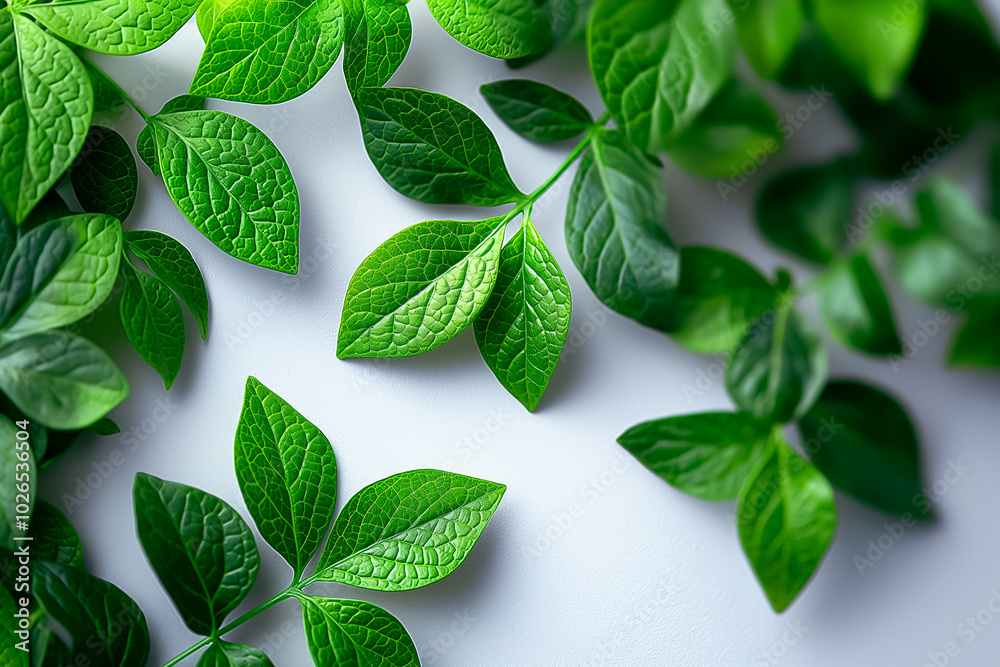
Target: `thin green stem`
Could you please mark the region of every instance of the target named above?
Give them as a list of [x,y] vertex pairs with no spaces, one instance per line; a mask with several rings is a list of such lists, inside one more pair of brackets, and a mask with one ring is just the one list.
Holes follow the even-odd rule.
[[150,120],[150,115],[145,112],[120,85],[105,72],[92,60],[88,58],[87,63],[101,74],[102,74],[105,80],[117,90],[131,107],[148,123]]

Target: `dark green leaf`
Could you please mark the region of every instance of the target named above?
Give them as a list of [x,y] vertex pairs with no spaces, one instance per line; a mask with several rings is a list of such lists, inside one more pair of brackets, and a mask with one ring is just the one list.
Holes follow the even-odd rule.
[[340,667],[419,667],[420,663],[417,652],[412,640],[398,620],[381,608],[364,601],[329,599],[313,597],[299,598],[302,604],[306,638],[311,654],[316,665],[336,665]]
[[125,261],[121,273],[124,286],[119,309],[122,325],[132,345],[148,364],[162,376],[167,390],[171,387],[180,369],[185,343],[185,337],[183,317],[178,300],[165,283],[155,276],[137,270]]
[[201,490],[140,473],[136,477],[133,491],[139,539],[150,563],[189,628],[195,633],[208,636],[221,627],[225,618],[246,596],[255,582],[259,568],[259,556],[250,530],[238,513],[222,500]]
[[60,667],[72,665],[75,656],[60,637],[44,625],[38,624],[32,629],[31,640],[31,667]]
[[182,300],[197,322],[203,339],[207,337],[208,313],[208,296],[203,276],[189,251],[175,239],[159,232],[149,231],[126,231],[125,238],[126,247],[142,259],[153,274],[167,285]]
[[366,487],[348,501],[335,522],[317,568],[318,580],[337,582],[374,590],[398,591],[415,589],[438,581],[457,569],[469,554],[499,504],[506,489],[505,485],[435,470],[418,470],[395,475]]
[[703,413],[667,418],[640,424],[631,428],[618,438],[618,442],[645,466],[669,484],[688,494],[707,500],[731,500],[737,497],[741,487],[768,440],[770,425],[744,413]]
[[[0,613],[10,627],[0,634],[0,663],[7,667],[29,667],[29,651],[16,647],[22,640],[15,633],[17,623],[14,615],[18,610],[14,600],[9,592],[4,588],[0,586]],[[32,651],[37,651],[39,647],[31,646]],[[25,642],[23,646],[29,646],[30,642]]]
[[876,355],[897,355],[902,352],[901,341],[896,328],[891,305],[875,270],[867,256],[863,255],[854,255],[831,268],[831,272],[819,291],[819,310],[822,320],[838,340],[845,345]]
[[43,500],[39,500],[35,507],[30,524],[33,537],[32,549],[34,558],[74,568],[82,568],[84,563],[83,549],[79,536],[70,521],[58,508]]
[[828,359],[825,347],[810,323],[790,308],[780,308],[776,311],[769,311],[756,321],[731,358],[725,374],[725,382],[728,393],[738,408],[775,423],[788,422],[804,414],[818,397],[826,381],[828,366]]
[[500,253],[498,277],[493,292],[474,325],[477,343],[484,359],[504,387],[531,412],[536,408],[560,357],[570,326],[571,298],[569,286],[555,258],[544,243],[530,219],[526,219],[523,225]]
[[736,18],[739,40],[748,59],[761,77],[767,79],[774,79],[791,54],[798,40],[804,17],[803,0],[729,0],[729,4]]
[[824,477],[790,448],[778,434],[766,455],[741,492],[737,510],[738,531],[743,548],[773,608],[779,612],[784,611],[808,582],[831,543],[836,527],[836,511],[832,489]]
[[364,260],[351,280],[345,300],[338,340],[338,357],[404,357],[425,353],[451,340],[471,324],[485,305],[494,287],[503,240],[504,218],[495,218],[480,222],[428,221],[413,225],[389,239]]
[[300,575],[316,551],[333,518],[337,491],[337,466],[332,446],[322,432],[285,401],[254,378],[248,377],[243,406],[235,438],[235,468],[244,500],[262,536],[292,567]]
[[11,217],[7,213],[2,204],[0,204],[0,275],[1,277],[10,257],[14,251],[18,238],[19,232],[18,227]]
[[112,409],[128,395],[129,388],[125,379],[106,353],[87,340],[61,331],[51,331],[18,338],[0,345],[0,389],[29,417],[48,427],[67,430],[82,428],[96,421]]
[[428,7],[436,20],[456,40],[474,50],[496,58],[517,58],[547,51],[551,44],[550,24],[546,15],[534,0],[428,0]]
[[124,138],[112,129],[100,126],[92,126],[82,149],[70,172],[74,192],[81,206],[86,212],[106,214],[123,221],[127,218],[135,202],[138,185],[138,175],[134,156]]
[[569,195],[565,232],[570,256],[598,298],[610,308],[645,325],[668,331],[671,323],[669,310],[679,279],[678,253],[664,228],[666,217],[666,191],[657,168],[619,132],[609,130],[597,133],[591,143],[591,152],[584,157]]
[[89,76],[93,91],[94,103],[94,113],[105,112],[120,108],[126,104],[125,96],[119,88],[99,69],[84,58],[81,60]]
[[[30,447],[30,440],[16,438],[20,430],[11,419],[4,414],[0,414],[0,461],[0,467],[8,478],[8,483],[0,487],[0,547],[14,551],[16,544],[14,537],[22,537],[26,535],[26,531],[18,526],[18,516],[30,516],[35,501],[36,471],[35,461]],[[16,512],[17,504],[21,504],[17,495],[27,493],[27,512]],[[27,441],[29,445],[20,447],[16,444]]]
[[968,307],[968,317],[956,335],[949,354],[949,364],[963,366],[976,366],[986,368],[1000,368],[1000,305],[1000,300],[995,299],[973,300]]
[[197,663],[197,667],[273,667],[272,661],[260,650],[250,646],[230,643],[222,641],[212,643]]
[[72,639],[72,652],[75,664],[97,667],[134,667],[145,664],[149,655],[150,643],[146,619],[137,604],[118,588],[79,569],[38,562],[34,568],[34,591],[46,612],[66,630]]
[[486,100],[501,119],[517,133],[532,141],[543,142],[556,142],[573,138],[585,132],[594,122],[590,112],[573,97],[547,85],[529,80],[505,80],[483,85],[480,90]]
[[346,0],[344,5],[347,21],[347,35],[345,42],[344,72],[348,88],[355,96],[365,87],[379,87],[385,85],[401,64],[409,48],[412,29],[406,4],[396,4],[391,0]]
[[812,462],[834,485],[861,501],[895,516],[908,515],[918,518],[930,518],[930,505],[922,492],[917,436],[906,412],[893,397],[867,384],[850,381],[833,381],[828,384],[815,404],[798,423],[804,447]]

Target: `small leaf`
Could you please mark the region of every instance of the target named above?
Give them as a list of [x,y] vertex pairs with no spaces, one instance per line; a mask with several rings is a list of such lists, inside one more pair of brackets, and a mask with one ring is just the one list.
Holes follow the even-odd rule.
[[165,114],[177,113],[187,111],[202,111],[206,109],[206,98],[202,96],[187,94],[182,94],[167,101],[158,113]]
[[337,489],[337,468],[332,446],[323,433],[285,401],[251,376],[247,381],[244,402],[235,438],[235,468],[244,500],[263,538],[291,565],[296,574],[301,574],[316,551],[333,518]]
[[496,279],[503,237],[504,219],[496,218],[480,222],[428,221],[411,226],[389,239],[365,259],[352,278],[346,295],[338,341],[338,357],[402,357],[422,354],[448,342],[473,323],[492,292]]
[[347,36],[345,40],[344,72],[348,88],[355,97],[365,88],[384,86],[400,66],[409,48],[412,29],[408,10],[406,4],[396,4],[390,0],[346,0],[344,5],[347,22]]
[[610,308],[647,326],[668,331],[671,325],[669,307],[674,297],[680,270],[677,251],[664,228],[667,213],[665,188],[656,167],[618,132],[609,130],[597,133],[591,143],[591,151],[583,159],[570,192],[565,229],[567,245],[571,258],[599,299]]
[[706,413],[679,416],[643,423],[631,428],[618,438],[618,442],[645,466],[669,484],[688,494],[707,500],[731,500],[737,498],[741,487],[768,440],[771,425],[760,421],[745,413]]
[[196,667],[273,667],[272,661],[260,650],[250,646],[230,643],[219,640],[212,643],[199,660]]
[[136,151],[138,155],[151,171],[155,175],[160,175],[161,172],[156,160],[156,147],[152,125],[147,125],[142,128],[137,138],[136,145]]
[[123,222],[127,218],[135,202],[138,185],[138,175],[134,157],[123,137],[112,129],[100,126],[92,126],[82,149],[70,172],[74,191],[81,206],[86,212],[106,214]]
[[428,8],[436,20],[451,36],[464,45],[481,53],[497,58],[514,58],[527,56],[548,50],[551,43],[549,20],[536,2],[529,0],[428,0]]
[[190,89],[193,94],[249,103],[270,104],[287,101],[308,91],[330,70],[340,53],[344,37],[344,14],[342,4],[335,0],[285,0],[281,2],[266,0],[244,0],[226,3],[212,20],[212,27]]
[[1000,302],[994,299],[971,302],[968,309],[968,318],[958,331],[951,348],[948,361],[952,365],[988,368],[1000,368],[1000,344],[998,344],[997,333],[1000,329]]
[[170,236],[154,231],[130,231],[125,232],[126,247],[146,263],[151,272],[162,281],[182,300],[197,322],[203,340],[207,337],[208,315],[208,297],[204,279],[190,252],[181,244]]
[[480,206],[495,206],[520,200],[523,196],[511,180],[495,137],[483,121],[467,107],[443,95],[415,89],[395,88],[372,88],[363,90],[357,101],[366,149],[374,165],[387,183],[405,196],[430,204],[468,204]]
[[0,345],[0,389],[29,417],[51,428],[67,430],[83,428],[99,419],[124,399],[130,391],[126,380],[105,352],[87,340],[61,331],[51,331],[18,338]]
[[180,112],[154,116],[151,123],[158,163],[161,167],[166,188],[177,206],[194,226],[225,252],[250,263],[286,273],[296,274],[298,264],[299,198],[288,166],[272,142],[258,129],[245,120],[218,111],[206,110]]
[[767,313],[757,320],[731,358],[725,373],[725,382],[728,393],[739,409],[752,413],[755,417],[778,423],[788,422],[804,414],[818,397],[826,381],[828,366],[826,349],[811,324],[792,309],[779,309]]
[[30,524],[33,538],[32,550],[34,559],[47,561],[73,568],[82,568],[84,563],[83,547],[78,534],[70,521],[58,508],[43,500],[39,500],[33,511]]
[[819,472],[797,454],[778,436],[754,474],[742,491],[737,510],[738,531],[743,548],[774,610],[781,613],[795,599],[811,577],[831,543],[836,527],[836,512],[832,487]]
[[822,320],[838,340],[846,345],[874,355],[886,356],[900,354],[903,350],[895,324],[891,305],[875,270],[867,256],[855,255],[834,266],[819,291],[819,310]]
[[930,518],[930,505],[922,490],[917,436],[906,412],[894,398],[879,389],[859,382],[833,381],[828,384],[814,406],[803,417],[798,424],[805,450],[814,465],[837,487],[863,502],[895,516],[908,514],[917,518]]
[[137,270],[125,261],[121,273],[124,286],[119,309],[121,321],[126,334],[135,349],[151,367],[162,376],[167,390],[171,387],[180,369],[185,343],[183,315],[176,297],[165,283],[156,277]]
[[161,583],[174,602],[187,626],[195,633],[210,636],[220,628],[225,618],[247,595],[255,582],[259,568],[259,556],[250,530],[236,511],[220,499],[198,489],[139,473],[136,477],[133,491],[138,535],[144,551]]
[[97,578],[79,569],[39,562],[34,565],[34,591],[46,612],[66,630],[72,639],[73,662],[94,667],[133,667],[146,664],[149,655],[150,641],[146,620],[141,610],[132,599],[112,584]]
[[589,111],[573,97],[547,85],[529,80],[506,80],[483,85],[480,90],[497,115],[513,130],[527,139],[538,142],[555,142],[571,139],[588,130],[594,121]]
[[399,621],[386,611],[368,602],[351,600],[326,599],[308,596],[300,598],[302,604],[306,638],[311,654],[316,665],[336,665],[340,667],[420,667],[419,657],[413,642]]
[[758,74],[765,79],[774,79],[787,61],[798,41],[804,19],[803,0],[729,0],[729,4],[736,18],[739,40],[749,60]]
[[[16,443],[26,441],[16,438],[20,430],[11,419],[4,414],[0,414],[0,462],[5,473],[9,478],[8,483],[0,487],[0,547],[12,551],[17,547],[13,537],[25,537],[25,530],[18,527],[18,516],[30,516],[35,502],[36,470],[35,462],[31,449],[18,449]],[[17,504],[24,504],[19,501],[18,495],[23,493],[27,488],[27,512],[17,512]],[[20,490],[18,484],[24,485]]]
[[366,487],[347,502],[334,524],[317,568],[317,580],[337,582],[368,589],[390,591],[412,590],[438,581],[457,569],[469,554],[500,502],[506,487],[492,482],[434,470],[418,470],[395,475]]
[[498,275],[493,292],[474,325],[477,343],[484,359],[503,386],[531,412],[536,408],[560,357],[569,331],[571,306],[570,288],[555,258],[544,243],[530,219],[526,219],[520,229],[500,252]]

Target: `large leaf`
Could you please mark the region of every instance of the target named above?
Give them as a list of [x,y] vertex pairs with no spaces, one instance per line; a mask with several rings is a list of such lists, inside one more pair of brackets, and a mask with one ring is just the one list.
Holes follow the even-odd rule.
[[88,212],[106,214],[123,221],[127,218],[135,202],[138,185],[138,174],[134,156],[124,138],[114,130],[101,126],[91,126],[83,149],[72,166],[70,174],[74,192],[82,208]]
[[70,42],[95,51],[117,55],[130,55],[145,52],[162,45],[194,15],[200,0],[55,0],[49,3],[24,5],[20,10],[32,16],[56,34]]
[[414,643],[399,621],[386,611],[370,603],[362,601],[301,597],[306,638],[315,665],[336,665],[340,667],[419,667],[420,663]]
[[151,231],[130,231],[125,232],[126,247],[142,259],[153,274],[162,281],[182,300],[197,322],[203,339],[207,337],[208,311],[208,297],[204,279],[190,252],[176,240],[162,233]]
[[205,653],[199,659],[196,667],[273,667],[272,661],[260,650],[250,646],[220,641],[212,643]]
[[731,500],[736,498],[748,474],[768,441],[771,426],[745,413],[703,413],[666,418],[640,424],[629,429],[617,441],[646,467],[671,485],[691,495],[708,500]]
[[804,17],[803,0],[728,0],[736,18],[739,40],[748,59],[761,77],[767,79],[775,78],[791,54],[798,40]]
[[29,417],[48,427],[67,430],[83,428],[97,421],[126,397],[129,390],[126,380],[105,352],[87,340],[61,331],[52,331],[18,338],[0,346],[0,389]]
[[591,151],[583,159],[569,195],[565,230],[568,249],[573,261],[599,299],[612,309],[650,327],[668,331],[671,324],[669,309],[679,280],[678,252],[664,229],[666,218],[666,191],[656,167],[618,132],[609,130],[596,133],[591,143]]
[[356,96],[363,88],[384,86],[400,66],[409,48],[412,31],[408,9],[405,4],[397,4],[390,0],[344,0],[347,19],[347,36],[345,40],[344,74],[349,90]]
[[725,373],[725,382],[729,395],[737,406],[761,419],[766,419],[776,423],[791,421],[805,413],[817,398],[826,381],[828,366],[827,351],[811,324],[794,310],[782,307],[776,311],[770,311],[757,320],[731,358]]
[[483,85],[480,90],[486,100],[501,119],[517,133],[532,141],[553,142],[568,140],[581,134],[594,124],[593,118],[588,110],[575,98],[548,85],[528,80],[504,80]]
[[185,336],[183,316],[178,300],[165,283],[155,276],[137,270],[126,261],[122,268],[122,281],[124,285],[119,308],[120,318],[126,334],[135,349],[151,367],[161,375],[167,389],[171,388],[181,366],[185,343]]
[[383,178],[400,193],[424,203],[455,204],[461,203],[482,206],[493,206],[517,201],[523,197],[511,180],[495,137],[483,121],[467,107],[441,94],[414,89],[396,88],[373,88],[364,90],[357,100],[364,140],[369,156]]
[[38,500],[31,517],[31,529],[33,540],[32,549],[34,558],[73,568],[82,568],[84,561],[83,549],[79,536],[70,521],[58,508],[43,500]]
[[680,134],[687,129],[728,79],[732,70],[736,39],[735,29],[720,19],[728,10],[725,0],[597,0],[591,16],[588,35],[588,51],[592,73],[602,96],[617,124],[638,147],[653,153],[663,150]]
[[39,562],[35,564],[33,590],[47,613],[67,631],[72,640],[72,655],[75,663],[99,667],[133,667],[146,664],[150,648],[150,641],[146,620],[141,610],[132,599],[112,584],[97,578],[79,569]]
[[217,111],[205,110],[170,113],[155,116],[151,119],[158,163],[171,198],[193,225],[225,252],[250,263],[287,273],[297,273],[298,262],[299,199],[289,168],[276,147],[261,131],[245,120]]
[[348,501],[335,522],[317,568],[317,578],[374,590],[397,591],[414,589],[436,582],[454,571],[467,557],[498,506],[506,489],[505,485],[435,470],[418,470],[395,475],[366,487]]
[[428,7],[436,20],[456,40],[472,49],[496,58],[517,58],[547,51],[551,44],[550,24],[547,16],[534,0],[428,0]]
[[[10,629],[6,629],[0,636],[0,662],[7,667],[29,667],[29,652],[24,648],[31,646],[31,650],[37,652],[41,647],[33,646],[28,642],[23,640],[15,633],[17,621],[8,620],[7,623],[11,625]],[[6,588],[0,586],[0,613],[6,619],[14,619],[16,613],[19,609],[11,595]]]
[[773,608],[780,613],[794,600],[813,574],[832,540],[836,527],[836,511],[832,489],[824,477],[810,464],[805,461],[778,437],[752,478],[742,491],[737,510],[738,531],[742,546]]
[[907,514],[911,517],[926,518],[930,517],[930,505],[922,490],[917,436],[907,413],[893,397],[874,387],[855,381],[835,381],[828,384],[815,404],[798,423],[804,448],[812,463],[837,487],[863,502],[898,517]]
[[339,55],[344,39],[344,12],[341,2],[333,0],[242,0],[226,4],[213,20],[213,26],[190,88],[193,94],[251,103],[275,103],[289,100],[309,90],[330,70]]
[[201,490],[140,473],[136,477],[133,491],[138,535],[148,560],[188,626],[193,632],[208,636],[220,628],[225,618],[247,595],[255,582],[259,568],[259,556],[250,530],[238,513],[222,500]]
[[122,243],[121,223],[109,216],[98,214],[82,214],[50,221],[33,229],[21,238],[0,280],[0,332],[6,338],[34,333],[66,325],[83,318],[104,302],[112,291],[119,267]]
[[[9,482],[0,489],[0,547],[13,551],[16,545],[14,536],[23,537],[26,533],[23,522],[27,523],[33,509],[35,498],[36,465],[31,448],[30,434],[26,431],[27,438],[17,438],[22,430],[6,415],[0,413],[0,462]],[[26,511],[17,512],[17,505],[26,505]],[[27,497],[27,503],[21,502]]]
[[0,153],[0,201],[17,223],[21,223],[67,169],[83,145],[90,123],[93,107],[93,94],[89,76],[80,61],[69,48],[26,17],[0,10],[0,74],[4,82],[0,96],[0,135],[2,142]]
[[898,355],[903,351],[895,323],[891,305],[871,261],[864,255],[854,255],[833,267],[819,293],[819,312],[826,326],[844,344],[875,355]]
[[416,224],[390,238],[365,259],[352,278],[345,300],[338,340],[338,357],[403,357],[426,353],[454,338],[472,323],[485,305],[494,287],[503,239],[504,219],[496,218],[480,222],[429,221]]
[[262,536],[292,567],[300,575],[316,551],[333,518],[337,489],[337,466],[332,446],[322,432],[285,401],[254,378],[248,377],[243,406],[235,438],[235,468],[244,500]]
[[531,221],[527,220],[500,253],[499,272],[493,292],[474,325],[477,343],[484,359],[503,386],[531,412],[536,408],[560,357],[569,330],[571,306],[571,295],[568,283],[555,258],[546,246]]

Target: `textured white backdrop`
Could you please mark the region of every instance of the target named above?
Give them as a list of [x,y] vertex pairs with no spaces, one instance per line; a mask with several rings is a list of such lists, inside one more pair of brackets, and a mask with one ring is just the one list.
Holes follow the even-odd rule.
[[[941,480],[953,462],[970,468],[936,503],[938,522],[909,529],[862,577],[855,564],[894,520],[838,495],[840,526],[831,550],[801,599],[780,617],[772,612],[740,550],[729,503],[711,504],[684,496],[638,466],[614,442],[623,429],[650,418],[730,406],[720,382],[713,380],[703,395],[689,398],[682,388],[719,369],[711,359],[687,353],[660,334],[603,310],[566,255],[562,229],[569,175],[536,210],[536,222],[569,277],[575,298],[571,342],[538,413],[530,416],[502,389],[479,358],[471,332],[425,357],[388,363],[337,360],[334,353],[343,295],[354,268],[386,237],[422,219],[484,215],[472,209],[429,207],[402,198],[381,180],[365,155],[356,118],[338,66],[314,90],[287,104],[265,107],[213,102],[209,105],[249,118],[269,134],[291,165],[302,202],[300,275],[284,276],[231,259],[200,236],[172,205],[161,183],[142,166],[139,200],[128,225],[168,232],[190,248],[206,276],[211,298],[210,337],[202,344],[189,317],[184,363],[176,386],[167,394],[159,378],[121,339],[109,345],[132,385],[132,395],[112,415],[126,434],[85,440],[44,477],[43,496],[60,505],[94,469],[114,470],[70,515],[84,539],[88,569],[121,587],[142,606],[150,623],[156,665],[194,642],[149,568],[135,536],[131,499],[132,476],[139,470],[206,489],[245,512],[232,467],[233,436],[247,374],[254,375],[293,404],[332,439],[339,463],[341,505],[362,486],[399,471],[431,466],[507,483],[509,490],[494,520],[464,566],[443,582],[409,593],[377,594],[329,585],[325,593],[372,600],[402,619],[428,667],[494,667],[568,665],[922,665],[952,641],[960,651],[949,663],[974,667],[994,662],[1000,645],[1000,617],[970,635],[958,624],[983,609],[1000,588],[998,376],[943,369],[942,360],[954,330],[946,327],[899,371],[831,345],[833,375],[862,377],[890,388],[905,399],[920,431],[926,481]],[[711,183],[690,178],[671,166],[664,172],[670,195],[669,231],[678,242],[713,244],[738,250],[768,272],[789,261],[765,246],[749,220],[756,191],[785,164],[831,155],[851,144],[851,133],[829,104],[795,135],[791,151],[772,161],[726,204]],[[419,2],[410,4],[415,26],[413,48],[392,83],[445,92],[475,109],[496,132],[516,183],[529,190],[548,177],[569,147],[538,148],[512,134],[488,109],[476,91],[483,82],[515,76],[499,63],[469,51],[446,36]],[[143,56],[99,60],[153,112],[168,98],[185,92],[203,47],[193,21],[165,47]],[[264,648],[279,667],[310,664],[296,605],[288,601],[229,636]],[[578,50],[557,55],[521,73],[575,93],[599,113],[600,106]],[[259,539],[262,563],[258,585],[241,611],[285,586],[290,569]],[[941,169],[976,188],[984,156],[973,140],[941,161]],[[911,337],[932,314],[894,290],[902,332]],[[115,124],[131,142],[141,126],[134,115]],[[794,111],[803,99],[777,94],[778,112]]]

